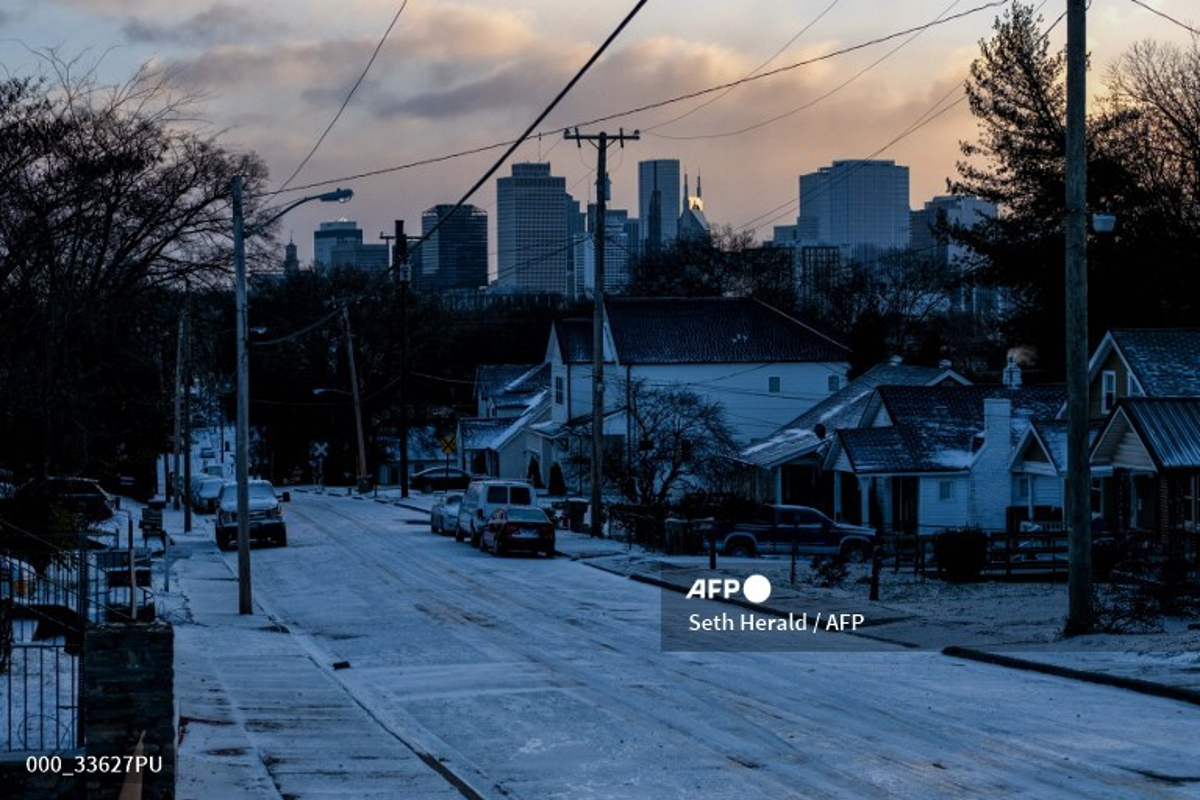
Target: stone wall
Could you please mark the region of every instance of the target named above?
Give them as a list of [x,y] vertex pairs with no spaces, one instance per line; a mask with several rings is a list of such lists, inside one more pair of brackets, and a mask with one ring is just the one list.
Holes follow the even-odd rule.
[[127,777],[125,757],[134,756],[138,740],[142,739],[141,755],[150,759],[140,773],[143,800],[173,800],[176,774],[176,748],[174,711],[173,628],[165,623],[127,625],[117,624],[88,627],[85,640],[84,689],[84,725],[87,756],[98,760],[92,763],[113,765],[120,756],[121,771],[88,774],[84,777],[88,800],[116,800]]

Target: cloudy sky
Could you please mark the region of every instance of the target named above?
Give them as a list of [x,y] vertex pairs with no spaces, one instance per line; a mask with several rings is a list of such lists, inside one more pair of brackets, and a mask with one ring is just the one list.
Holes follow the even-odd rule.
[[[561,141],[563,127],[614,117],[585,131],[641,129],[642,139],[610,154],[614,206],[636,210],[636,162],[648,158],[679,158],[690,175],[702,174],[708,218],[770,238],[771,226],[795,220],[798,176],[840,158],[887,157],[910,167],[912,206],[944,191],[958,155],[957,143],[975,132],[960,90],[967,68],[1004,4],[978,0],[651,0],[616,42],[511,161],[549,160],[578,200],[591,199],[595,150]],[[290,186],[301,187],[328,181],[355,189],[354,201],[334,211],[317,203],[294,211],[283,221],[282,236],[294,235],[304,262],[312,257],[312,231],[320,220],[344,216],[358,220],[370,242],[400,217],[416,233],[423,208],[459,199],[503,151],[498,149],[407,169],[404,165],[511,140],[529,125],[634,5],[634,0],[409,0],[363,82],[323,144]],[[399,0],[172,0],[6,0],[0,10],[0,68],[17,75],[40,70],[36,52],[47,48],[95,68],[104,81],[121,82],[143,63],[172,69],[181,88],[203,94],[202,116],[229,147],[255,150],[267,161],[275,189],[296,169],[335,115],[403,3]],[[1095,92],[1108,64],[1134,41],[1149,38],[1187,44],[1188,32],[1130,0],[1094,0],[1088,17]],[[618,117],[634,109],[858,45],[961,13],[915,37],[907,34],[722,92]],[[1144,0],[1146,6],[1200,28],[1197,0]],[[471,200],[494,215],[494,179]],[[1049,25],[1064,11],[1066,0],[1047,0],[1040,11]],[[1051,40],[1061,47],[1066,23],[1058,23]]]

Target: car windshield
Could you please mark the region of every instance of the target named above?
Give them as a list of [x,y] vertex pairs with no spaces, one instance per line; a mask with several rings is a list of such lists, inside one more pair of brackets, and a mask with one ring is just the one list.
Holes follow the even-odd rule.
[[269,485],[265,484],[251,484],[249,487],[249,495],[252,500],[275,500],[274,488]]
[[547,516],[541,509],[535,508],[509,508],[507,514],[509,521],[522,522],[548,522]]

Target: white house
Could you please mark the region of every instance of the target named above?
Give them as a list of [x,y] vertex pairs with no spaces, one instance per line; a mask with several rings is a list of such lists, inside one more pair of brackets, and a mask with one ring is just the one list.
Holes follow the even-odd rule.
[[[734,437],[744,444],[767,436],[797,414],[843,388],[848,367],[849,347],[831,336],[764,303],[747,298],[615,298],[605,302],[604,341],[605,433],[609,447],[633,446],[624,409],[629,404],[628,387],[641,382],[650,387],[685,386],[721,406]],[[573,433],[592,419],[592,320],[567,318],[553,324],[545,358],[550,367],[550,419],[529,429],[530,435],[543,439],[543,446],[527,445],[562,461],[572,451],[589,446]]]
[[887,530],[933,533],[946,528],[974,525],[987,529],[1004,530],[1016,495],[1011,467],[1015,449],[1032,424],[1053,418],[1064,402],[1065,390],[1060,386],[939,386],[879,386],[858,428],[837,431],[824,465],[835,472],[834,514],[856,521],[867,521]]

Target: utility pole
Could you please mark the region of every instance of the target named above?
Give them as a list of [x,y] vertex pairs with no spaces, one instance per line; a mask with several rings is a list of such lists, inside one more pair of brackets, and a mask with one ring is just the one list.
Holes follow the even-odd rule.
[[184,321],[182,311],[177,324],[177,340],[175,374],[173,453],[172,466],[169,472],[170,478],[169,492],[171,496],[173,510],[180,510],[181,457],[182,417],[182,372],[184,329]]
[[1087,236],[1086,196],[1087,176],[1086,145],[1086,0],[1067,0],[1066,142],[1065,159],[1066,211],[1065,228],[1065,319],[1068,435],[1065,519],[1069,535],[1069,608],[1065,631],[1067,635],[1089,633],[1093,627],[1089,449],[1088,436]]
[[613,138],[605,132],[594,134],[580,134],[577,128],[574,132],[564,130],[564,139],[576,141],[580,148],[583,141],[593,142],[597,150],[597,171],[596,186],[597,208],[594,224],[594,262],[592,366],[592,403],[593,417],[591,459],[590,532],[592,536],[601,536],[603,430],[604,422],[604,358],[603,347],[605,272],[604,251],[606,231],[606,206],[608,187],[606,156],[608,146],[616,141],[623,149],[625,141],[634,141],[640,139],[638,130],[626,135],[622,128]]
[[232,180],[233,250],[235,265],[235,290],[237,401],[235,457],[238,586],[239,614],[246,615],[253,613],[249,527],[249,392],[248,309],[244,242],[243,175],[235,175]]
[[407,378],[408,365],[407,348],[408,331],[407,320],[407,297],[410,278],[410,270],[408,262],[408,243],[404,228],[404,220],[394,220],[393,268],[400,291],[400,313],[401,329],[400,346],[401,360],[399,380],[400,415],[399,425],[400,443],[400,498],[408,498],[410,493],[408,449],[409,445]]
[[357,376],[348,305],[343,303],[341,307],[343,323],[346,341],[349,376],[350,377],[355,418],[357,451],[357,487],[360,494],[366,493],[369,488],[369,479],[365,451],[365,444],[362,419],[360,390]]
[[183,402],[183,470],[182,481],[184,520],[184,533],[191,533],[193,524],[190,493],[192,473],[191,404],[192,369],[191,359],[190,298],[185,297],[185,303],[182,321],[183,340],[182,353],[184,363],[183,378],[184,391]]

